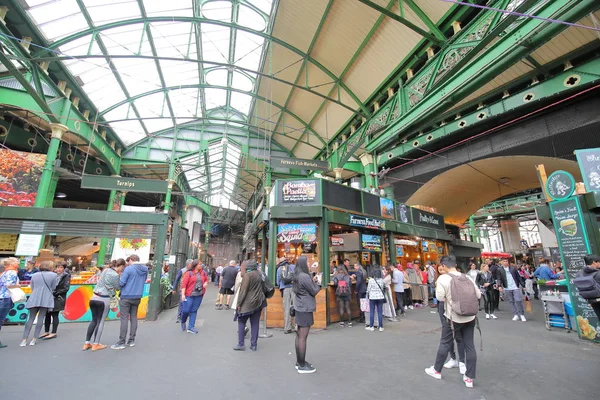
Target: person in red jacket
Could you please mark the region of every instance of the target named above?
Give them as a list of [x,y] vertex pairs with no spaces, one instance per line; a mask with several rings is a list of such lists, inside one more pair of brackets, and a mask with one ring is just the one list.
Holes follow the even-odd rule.
[[198,260],[194,260],[190,267],[190,270],[185,272],[182,277],[181,290],[182,313],[181,324],[181,328],[184,332],[186,329],[186,322],[189,318],[187,329],[188,334],[189,333],[197,334],[198,332],[195,328],[196,317],[209,281],[207,274],[202,270],[202,266]]

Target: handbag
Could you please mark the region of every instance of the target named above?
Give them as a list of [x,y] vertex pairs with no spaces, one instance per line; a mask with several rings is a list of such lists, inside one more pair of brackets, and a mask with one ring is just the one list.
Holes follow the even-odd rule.
[[110,298],[109,308],[112,309],[117,309],[119,306],[119,300],[120,300],[118,296],[116,295]]
[[8,288],[7,290],[9,291],[11,298],[12,302],[16,304],[17,303],[21,303],[26,301],[27,299],[25,292],[20,288]]
[[289,313],[289,314],[291,317],[295,317],[296,313],[294,306],[290,306]]
[[262,274],[262,284],[263,292],[266,298],[269,299],[273,296],[275,292],[275,288],[273,284],[266,276],[266,275]]
[[360,308],[361,312],[369,312],[370,310],[369,299],[367,298],[360,298]]

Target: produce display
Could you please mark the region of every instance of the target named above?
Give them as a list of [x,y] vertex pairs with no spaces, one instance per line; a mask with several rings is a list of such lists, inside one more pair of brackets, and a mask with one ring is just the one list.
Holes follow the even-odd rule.
[[46,155],[20,152],[4,149],[0,149],[0,206],[13,206],[30,207],[34,204],[43,167],[46,159]]

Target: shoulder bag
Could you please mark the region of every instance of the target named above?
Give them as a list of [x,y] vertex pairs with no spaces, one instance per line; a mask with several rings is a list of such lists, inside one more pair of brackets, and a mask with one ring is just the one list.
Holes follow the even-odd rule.
[[385,292],[379,284],[375,278],[374,280],[375,282],[380,289],[383,295],[383,302],[384,304],[387,303],[386,293]]
[[[20,288],[10,288],[6,287],[10,295],[12,303],[21,303],[26,301],[27,299],[25,292]],[[4,273],[0,276],[4,275]]]

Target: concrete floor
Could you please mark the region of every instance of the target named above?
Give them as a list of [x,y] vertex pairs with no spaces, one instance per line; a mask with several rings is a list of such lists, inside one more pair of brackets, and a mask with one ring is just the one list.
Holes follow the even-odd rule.
[[[600,347],[577,339],[576,334],[560,330],[547,331],[544,327],[540,301],[533,302],[534,312],[527,323],[513,322],[508,312],[499,312],[497,321],[481,320],[484,351],[478,353],[478,376],[473,389],[465,388],[457,369],[444,371],[442,381],[435,380],[425,374],[422,369],[433,364],[440,333],[439,318],[428,309],[414,310],[398,323],[387,323],[385,332],[368,332],[360,325],[350,328],[332,327],[325,331],[310,333],[307,358],[319,370],[313,375],[298,375],[295,370],[294,336],[273,329],[273,338],[259,340],[259,352],[233,352],[237,325],[232,321],[233,311],[214,311],[215,290],[212,286],[199,313],[199,335],[182,333],[175,321],[175,310],[170,310],[162,314],[157,322],[140,322],[136,347],[120,351],[106,350],[94,353],[81,351],[87,324],[64,324],[59,327],[59,338],[47,342],[41,341],[34,347],[18,348],[23,326],[5,326],[0,337],[10,347],[0,350],[0,399],[28,400],[113,399],[167,399],[171,398],[250,399],[420,399],[586,399],[598,396],[600,369]],[[115,344],[118,334],[118,322],[108,322],[105,327],[103,343]],[[501,309],[506,310],[509,304],[501,303]]]

